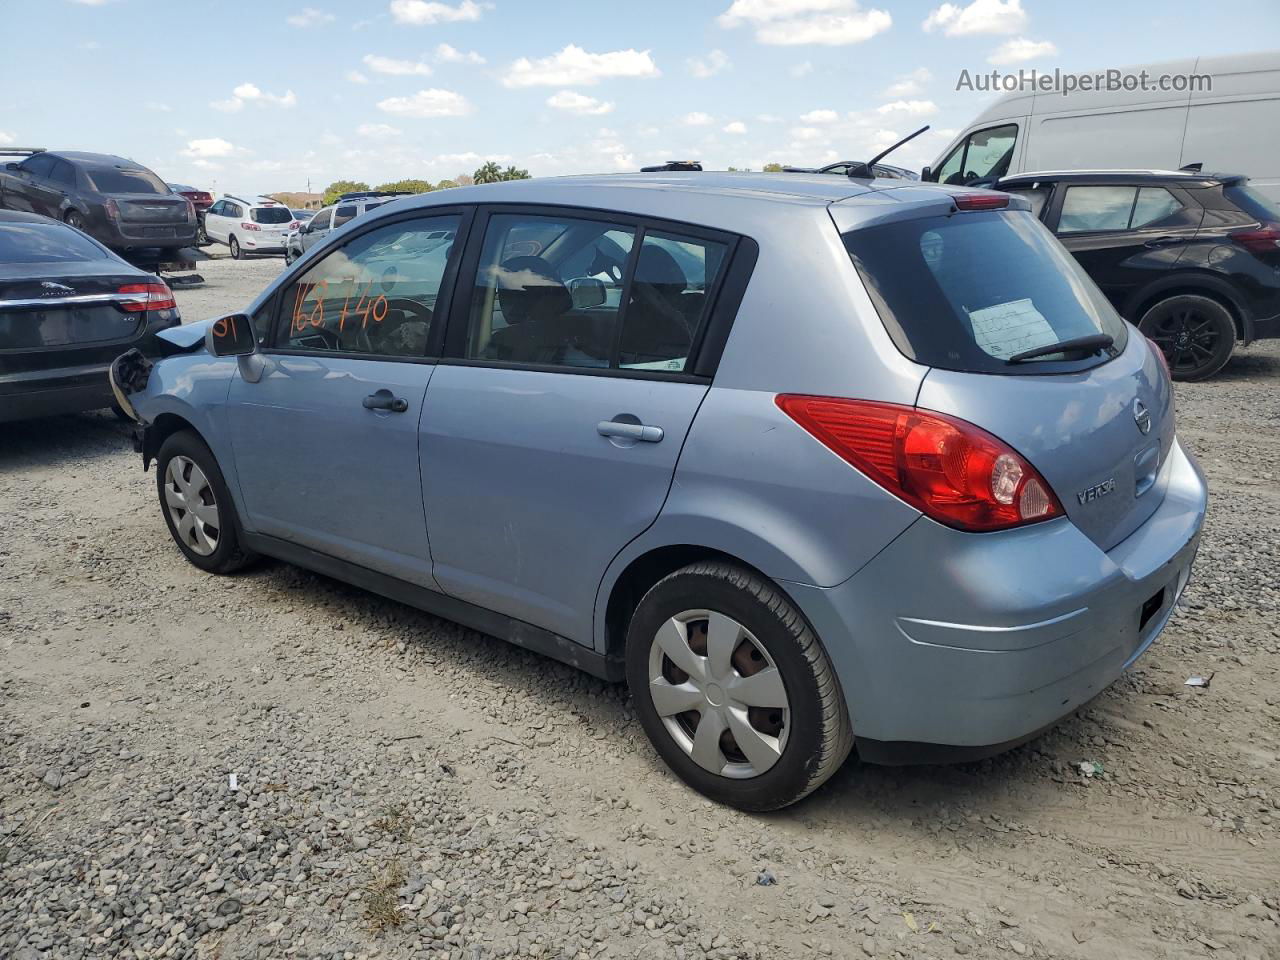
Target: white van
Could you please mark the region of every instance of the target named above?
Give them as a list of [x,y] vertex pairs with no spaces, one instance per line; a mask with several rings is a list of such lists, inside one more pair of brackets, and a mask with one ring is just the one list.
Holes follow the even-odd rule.
[[1145,71],[1151,77],[1202,74],[1212,76],[1211,89],[1194,89],[1177,93],[1152,90],[1132,91],[1014,92],[1000,99],[968,126],[924,172],[923,179],[951,183],[988,183],[1002,176],[1032,171],[1128,168],[1176,169],[1199,162],[1205,171],[1245,174],[1254,188],[1280,203],[1280,51],[1226,56],[1190,58],[1125,68],[1119,72],[1132,75]]

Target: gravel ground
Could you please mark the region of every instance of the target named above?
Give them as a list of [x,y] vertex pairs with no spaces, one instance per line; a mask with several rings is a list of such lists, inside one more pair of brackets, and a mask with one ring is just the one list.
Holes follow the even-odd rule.
[[[211,578],[183,561],[170,540],[124,428],[105,413],[0,427],[0,957],[401,958],[783,958],[824,957],[1280,958],[1280,463],[1280,343],[1243,350],[1213,382],[1178,387],[1180,435],[1208,472],[1214,496],[1186,607],[1139,665],[1090,706],[1033,743],[986,763],[886,770],[851,762],[810,800],[774,816],[746,815],[712,805],[676,782],[645,743],[624,690],[438,619],[284,564],[266,563],[234,579]],[[215,261],[200,264],[207,286],[177,294],[188,320],[243,306],[281,266],[280,260]],[[1190,674],[1214,675],[1207,691],[1183,686]],[[1084,776],[1083,761],[1097,761],[1105,772]]]

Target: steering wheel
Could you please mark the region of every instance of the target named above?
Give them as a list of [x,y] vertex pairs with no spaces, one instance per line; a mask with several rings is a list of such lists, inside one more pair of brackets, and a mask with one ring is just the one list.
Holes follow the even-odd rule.
[[[419,301],[405,298],[391,298],[386,301],[388,315],[393,309],[401,314],[400,322],[389,328],[380,324],[372,325],[379,327],[379,338],[384,337],[404,324],[413,320],[422,320],[429,331],[433,316],[433,311]],[[382,352],[375,349],[369,335],[371,326],[363,324],[356,337],[363,352],[374,353]]]

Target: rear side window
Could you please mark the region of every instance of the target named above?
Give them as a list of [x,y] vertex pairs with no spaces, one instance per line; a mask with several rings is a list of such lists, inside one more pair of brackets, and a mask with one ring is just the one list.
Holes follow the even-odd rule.
[[144,168],[97,167],[88,169],[87,174],[92,185],[99,193],[112,194],[167,194],[171,192],[165,183],[154,174]]
[[891,337],[906,356],[921,363],[957,371],[1030,374],[1087,369],[1104,359],[1067,360],[1050,355],[1042,362],[1009,365],[1005,361],[1016,353],[1091,334],[1108,333],[1119,351],[1127,341],[1126,325],[1076,262],[1029,212],[973,212],[894,222],[846,233],[843,240]]
[[265,224],[285,224],[291,222],[293,218],[291,211],[284,207],[257,207],[250,210],[251,217],[254,222]]
[[1244,184],[1236,184],[1224,187],[1223,192],[1226,197],[1242,210],[1260,221],[1272,223],[1280,222],[1280,213],[1268,198],[1258,191]]
[[1129,226],[1130,218],[1137,192],[1136,187],[1116,186],[1074,186],[1068,188],[1064,198],[1057,233],[1064,234],[1069,233],[1126,230]]
[[63,263],[90,260],[99,261],[108,259],[108,253],[72,228],[52,223],[0,223],[0,263],[26,264],[31,263]]
[[631,369],[650,369],[680,372],[685,370],[695,337],[710,308],[709,293],[723,267],[727,252],[726,244],[646,231],[633,277],[620,341],[619,366]]
[[334,212],[333,226],[336,228],[341,226],[352,219],[357,215],[357,207],[353,205],[343,205],[336,208]]

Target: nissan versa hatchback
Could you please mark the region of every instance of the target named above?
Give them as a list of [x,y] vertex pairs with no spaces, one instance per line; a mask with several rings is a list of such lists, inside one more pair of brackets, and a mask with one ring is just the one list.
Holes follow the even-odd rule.
[[643,728],[670,769],[707,796],[749,810],[780,808],[817,788],[852,751],[877,762],[981,756],[1030,738],[1105,689],[1156,640],[1189,579],[1207,500],[1202,473],[1176,440],[1169,374],[1158,351],[1122,319],[1019,197],[956,187],[828,176],[689,173],[517,181],[423,195],[359,219],[282,275],[242,313],[166,331],[173,352],[153,365],[128,354],[111,371],[121,402],[135,417],[144,467],[155,461],[159,510],[181,553],[203,571],[231,574],[262,553],[348,581],[629,685]]

